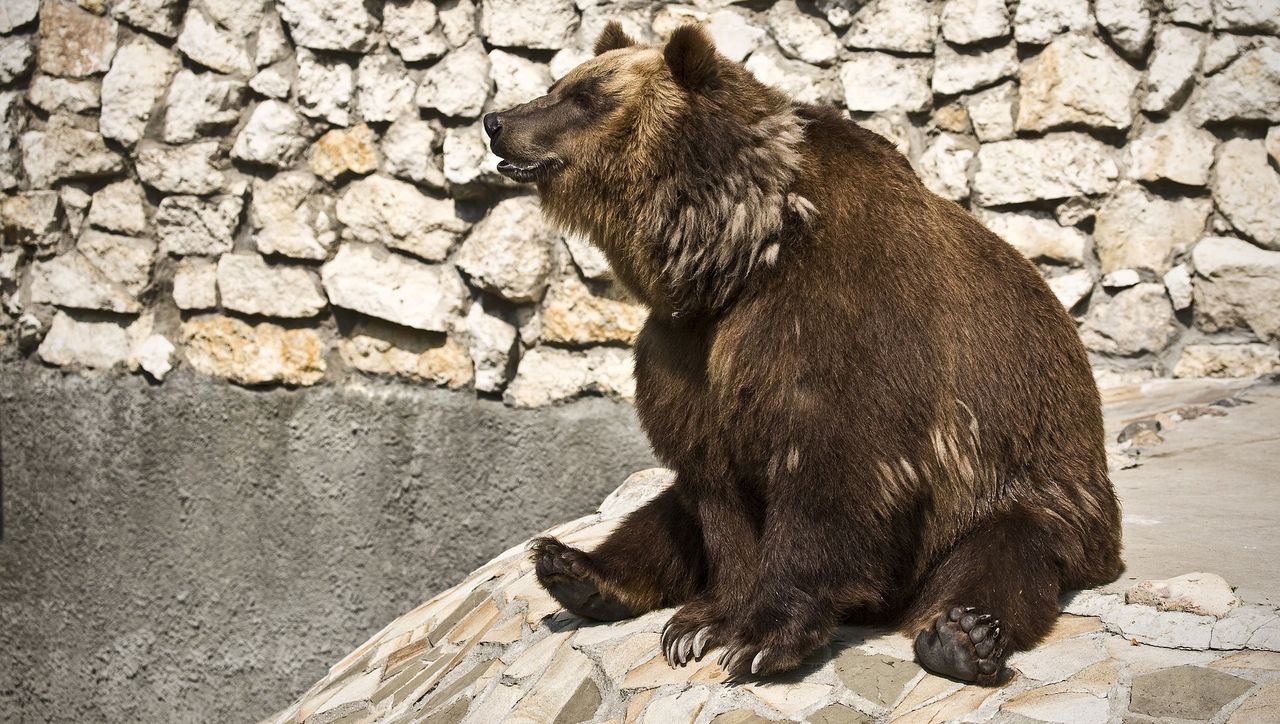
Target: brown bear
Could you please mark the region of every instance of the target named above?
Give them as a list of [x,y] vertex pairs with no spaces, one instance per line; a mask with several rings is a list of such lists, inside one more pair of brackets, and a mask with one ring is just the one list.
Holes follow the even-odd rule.
[[933,672],[986,685],[1001,682],[1007,652],[1032,646],[1056,619],[1060,592],[1112,582],[1120,573],[1120,513],[1107,470],[1099,396],[1074,325],[1032,264],[957,205],[928,192],[893,145],[832,109],[797,103],[722,56],[699,26],[680,27],[664,46],[639,45],[611,23],[596,43],[594,56],[553,85],[546,96],[483,118],[502,174],[536,185],[546,213],[566,229],[585,234],[603,250],[621,281],[651,312],[635,346],[636,409],[657,456],[678,475],[673,486],[626,519],[600,547],[587,553],[543,537],[531,547],[539,581],[566,609],[584,618],[613,620],[680,605],[662,634],[666,659],[679,666],[720,647],[723,667],[736,677],[787,672],[825,644],[840,621],[879,623],[913,634],[919,662]]

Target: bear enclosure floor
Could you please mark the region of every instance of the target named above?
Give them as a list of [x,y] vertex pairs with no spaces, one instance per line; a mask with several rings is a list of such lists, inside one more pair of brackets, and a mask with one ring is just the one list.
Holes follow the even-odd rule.
[[[1066,594],[1058,624],[1036,648],[1010,656],[1011,680],[1000,688],[980,688],[928,674],[913,661],[911,639],[893,632],[847,625],[799,671],[780,679],[730,683],[712,654],[684,668],[672,669],[663,658],[658,641],[671,608],[613,624],[588,623],[562,611],[535,581],[525,546],[515,546],[455,586],[400,617],[339,662],[292,706],[268,720],[282,724],[308,722],[624,722],[750,724],[773,721],[838,722],[1036,722],[1107,723],[1205,722],[1233,724],[1280,721],[1280,585],[1275,574],[1280,534],[1280,384],[1175,379],[1107,390],[1104,396],[1113,479],[1123,503],[1127,572],[1110,587]],[[634,473],[595,513],[547,531],[569,544],[589,549],[603,539],[623,517],[671,483],[668,470]]]

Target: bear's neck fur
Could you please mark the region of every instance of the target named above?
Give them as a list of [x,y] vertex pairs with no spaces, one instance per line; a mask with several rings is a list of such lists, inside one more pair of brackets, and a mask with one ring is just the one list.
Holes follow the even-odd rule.
[[606,255],[619,279],[653,311],[686,317],[718,313],[740,296],[747,283],[786,256],[782,231],[790,218],[808,225],[815,213],[813,205],[789,191],[800,170],[804,126],[792,102],[749,78],[750,85],[726,83],[714,93],[685,94],[661,85],[636,105],[625,125],[613,130],[613,152],[593,163],[572,164],[561,177],[539,184],[545,208],[553,219],[572,231],[586,234]]

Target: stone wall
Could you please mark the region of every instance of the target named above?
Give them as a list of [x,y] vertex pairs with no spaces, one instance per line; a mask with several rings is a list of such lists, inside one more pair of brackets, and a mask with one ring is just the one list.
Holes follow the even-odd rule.
[[673,6],[638,0],[441,0],[278,0],[6,0],[0,10],[0,184],[5,234],[0,257],[0,350],[66,368],[126,367],[159,381],[177,365],[242,384],[316,385],[359,375],[385,375],[496,396],[515,406],[539,406],[585,394],[630,395],[629,345],[645,315],[614,284],[600,254],[580,239],[564,238],[541,219],[534,196],[495,173],[478,122],[480,114],[537,96],[576,63],[609,18],[650,42],[689,20],[706,21],[724,53],[804,101],[835,104],[900,145],[932,189],[961,203],[1040,265],[1108,379],[1166,375],[1243,376],[1280,368],[1280,127],[1280,7],[1275,0],[900,0],[733,3],[711,0]]

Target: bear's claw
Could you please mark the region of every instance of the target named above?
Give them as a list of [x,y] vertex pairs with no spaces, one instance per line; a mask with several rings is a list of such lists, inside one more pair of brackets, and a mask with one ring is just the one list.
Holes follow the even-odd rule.
[[933,625],[920,632],[914,641],[914,649],[919,662],[931,672],[959,680],[988,686],[999,684],[1004,676],[1004,640],[1001,635],[1000,622],[988,614],[978,612],[975,608],[956,606],[937,618]]

